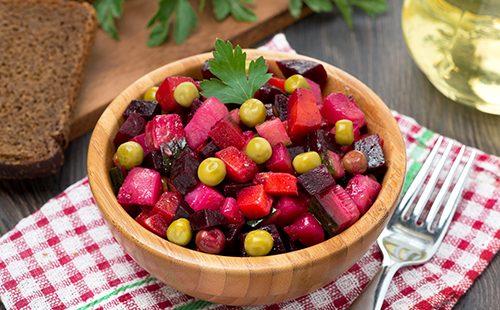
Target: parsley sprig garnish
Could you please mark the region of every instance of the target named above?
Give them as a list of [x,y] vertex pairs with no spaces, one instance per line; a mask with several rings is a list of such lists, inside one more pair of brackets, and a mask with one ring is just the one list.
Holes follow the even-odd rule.
[[[173,23],[173,36],[177,44],[183,43],[196,28],[198,23],[198,15],[189,0],[158,0],[158,10],[148,23],[151,30],[148,42],[148,46],[157,46],[162,44],[168,39]],[[387,0],[289,0],[289,13],[297,19],[305,6],[309,7],[312,11],[317,13],[334,11],[335,6],[349,27],[353,28],[353,12],[356,7],[372,16],[383,13],[387,10]],[[203,11],[210,6],[216,20],[221,21],[231,16],[236,20],[242,22],[256,22],[257,17],[251,7],[253,0],[199,0],[198,12]],[[118,39],[118,32],[114,21],[121,17],[123,0],[95,0],[94,5],[97,12],[97,17],[102,29],[108,33],[113,39]]]
[[209,80],[203,80],[201,83],[202,95],[205,97],[216,97],[224,103],[232,103],[241,104],[248,99],[252,98],[256,91],[271,78],[271,74],[267,73],[268,69],[263,56],[249,62],[248,73],[245,68],[246,64],[246,54],[239,45],[233,48],[231,42],[217,39],[215,43],[215,48],[213,54],[214,58],[209,61],[210,72],[217,77]]
[[123,8],[123,4],[124,0],[97,0],[93,3],[96,10],[97,19],[102,29],[110,35],[113,39],[118,40],[119,38],[118,31],[115,24],[115,20],[122,16]]

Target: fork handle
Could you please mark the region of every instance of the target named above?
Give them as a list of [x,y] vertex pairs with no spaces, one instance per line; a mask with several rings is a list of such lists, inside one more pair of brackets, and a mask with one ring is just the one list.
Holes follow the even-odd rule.
[[354,302],[351,306],[351,309],[358,310],[377,310],[381,309],[386,294],[390,283],[394,275],[400,266],[395,264],[391,265],[382,265],[382,267],[377,273],[367,287],[362,293]]

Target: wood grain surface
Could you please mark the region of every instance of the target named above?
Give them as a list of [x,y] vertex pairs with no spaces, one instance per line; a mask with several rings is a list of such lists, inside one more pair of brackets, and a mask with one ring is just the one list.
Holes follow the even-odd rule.
[[[247,46],[275,32],[296,21],[288,12],[288,0],[255,0],[253,6],[259,21],[252,23],[238,23],[231,17],[220,23],[215,21],[211,12],[206,9],[199,17],[199,26],[183,45],[176,45],[173,40],[169,40],[164,44],[158,47],[152,48],[147,47],[146,43],[150,30],[146,28],[147,23],[157,8],[157,1],[151,0],[127,0],[124,4],[124,16],[117,23],[120,35],[120,41],[114,41],[100,29],[97,33],[94,46],[87,64],[81,90],[74,113],[71,129],[71,139],[78,137],[92,129],[100,115],[108,103],[113,99],[126,87],[132,83],[139,77],[165,64],[178,59],[208,51],[212,48],[214,40],[218,37],[227,39]],[[309,10],[304,10],[304,15],[308,14]]]
[[[315,15],[307,18],[287,28],[285,32],[292,46],[300,53],[326,61],[349,72],[370,86],[385,102],[389,107],[413,117],[423,125],[442,134],[452,137],[463,143],[479,148],[491,154],[500,155],[500,117],[487,115],[448,100],[432,87],[411,59],[404,43],[400,27],[401,9],[401,0],[389,0],[390,7],[388,13],[375,19],[357,13],[354,20],[355,28],[352,32],[336,14]],[[86,156],[90,135],[88,134],[71,143],[66,152],[67,160],[60,173],[52,177],[28,181],[0,182],[0,235],[5,233],[21,219],[36,211],[43,203],[86,175]],[[500,260],[497,256],[487,269],[478,278],[472,287],[456,305],[456,309],[498,309],[500,290]]]

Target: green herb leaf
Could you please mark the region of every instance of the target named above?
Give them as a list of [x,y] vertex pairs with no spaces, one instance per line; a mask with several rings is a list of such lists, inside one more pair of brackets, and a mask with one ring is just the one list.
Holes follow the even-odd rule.
[[254,1],[250,0],[212,0],[213,10],[214,15],[217,21],[221,21],[227,18],[231,14],[235,20],[243,22],[253,22],[257,20],[257,17],[254,12],[245,5]]
[[238,21],[243,22],[254,22],[258,19],[254,12],[245,6],[241,1],[237,0],[228,0],[230,4],[231,8],[231,13],[234,18]]
[[220,21],[225,19],[226,18],[227,18],[231,11],[231,8],[227,0],[212,0],[213,8],[213,12],[216,19],[216,20]]
[[301,12],[302,10],[303,4],[302,0],[290,0],[289,3],[289,11],[292,16],[296,18],[300,17]]
[[[170,24],[174,22],[174,38],[177,44],[184,42],[189,35],[197,26],[197,15],[188,0],[159,0],[159,5],[158,10],[148,23],[148,27],[153,27],[147,43],[150,47],[162,45],[167,40],[169,32]],[[172,18],[175,14],[175,20]]]
[[271,78],[271,74],[267,73],[268,69],[263,57],[251,61],[249,65],[248,74],[245,69],[246,57],[246,53],[244,53],[239,45],[233,48],[231,42],[217,39],[215,43],[215,49],[213,53],[214,58],[209,61],[210,70],[217,78],[201,81],[202,96],[206,97],[216,97],[224,103],[232,103],[241,104],[248,99],[252,98],[256,91]]
[[96,0],[93,5],[96,11],[97,19],[102,29],[112,37],[113,39],[118,40],[119,38],[118,32],[114,21],[122,16],[123,8],[123,4],[124,0]]
[[387,4],[386,0],[350,0],[350,3],[354,6],[359,8],[369,15],[372,16],[383,13],[387,10]]
[[314,12],[331,12],[333,9],[333,3],[338,8],[344,20],[351,29],[353,25],[353,20],[352,16],[353,12],[353,7],[356,7],[362,10],[369,15],[373,16],[385,12],[387,9],[387,4],[386,0],[289,0],[289,13],[296,18],[299,18],[304,3]]
[[332,0],[303,0],[306,4],[312,11],[317,12],[331,12],[333,9],[333,5],[331,1]]
[[349,0],[333,0],[335,4],[339,10],[344,20],[351,29],[353,26],[352,14],[352,10],[351,6],[348,1]]
[[177,0],[175,26],[174,33],[174,37],[177,44],[183,43],[194,29],[196,28],[197,24],[197,16],[193,8],[190,3],[186,0]]

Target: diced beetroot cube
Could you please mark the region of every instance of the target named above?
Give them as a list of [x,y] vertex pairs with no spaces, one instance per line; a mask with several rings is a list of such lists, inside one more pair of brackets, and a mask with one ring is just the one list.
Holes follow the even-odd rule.
[[162,192],[161,174],[156,171],[151,169],[139,167],[132,168],[126,177],[122,186],[119,191],[117,198],[119,203],[125,206],[132,205],[146,206],[153,207],[158,200]]
[[330,187],[336,183],[333,177],[329,172],[325,165],[321,165],[299,176],[298,179],[303,188],[311,195],[313,196],[320,193],[324,190]]
[[150,120],[156,115],[161,114],[161,108],[157,103],[152,101],[138,100],[132,100],[126,110],[124,111],[123,116],[126,120],[132,113],[137,113],[146,120]]
[[245,141],[245,146],[255,135],[255,133],[253,131],[249,130],[248,131],[244,131],[243,134]]
[[198,181],[197,174],[197,170],[199,165],[199,161],[197,159],[194,155],[192,151],[186,148],[173,162],[170,174],[172,182],[175,187],[180,193],[184,195],[192,188],[197,185]]
[[189,219],[191,227],[195,231],[204,229],[208,229],[213,227],[223,225],[227,223],[223,215],[218,211],[207,209],[201,209],[203,210],[196,211],[189,216]]
[[338,226],[338,230],[339,232],[347,228],[357,221],[360,215],[358,208],[352,200],[344,189],[339,185],[335,185],[316,196],[320,204],[331,217]]
[[327,167],[334,178],[334,179],[338,180],[344,177],[345,175],[345,170],[341,162],[341,158],[340,155],[332,151],[328,150],[326,154],[326,158],[323,159]]
[[260,184],[258,185],[250,186],[240,190],[237,196],[237,203],[239,208],[246,218],[252,220],[261,218],[269,214],[272,204],[272,200],[270,196],[268,196],[264,190],[264,186]]
[[231,110],[228,115],[228,119],[229,119],[234,123],[237,125],[241,124],[240,123],[239,110],[240,109],[236,108],[232,110]]
[[190,215],[194,213],[195,211],[183,200],[181,200],[176,211],[176,213],[174,217],[174,220],[181,218],[185,218],[188,219]]
[[264,104],[264,106],[266,110],[266,120],[270,120],[275,118],[274,109],[274,108],[273,104],[269,103],[270,104]]
[[191,82],[195,85],[195,81],[190,77],[176,76],[172,77],[167,77],[160,85],[156,93],[156,99],[160,105],[163,111],[167,113],[174,111],[180,107],[176,102],[174,98],[174,91],[176,86],[184,82]]
[[364,153],[367,159],[368,165],[368,169],[375,169],[383,167],[385,164],[385,158],[382,147],[383,143],[382,139],[376,134],[367,136],[359,140],[354,143],[354,149],[360,151]]
[[285,121],[288,119],[288,112],[289,98],[285,95],[278,95],[275,97],[274,104],[274,113],[280,120]]
[[253,183],[232,183],[224,185],[223,192],[226,197],[236,197],[238,192],[242,189],[249,186],[253,185]]
[[244,225],[243,223],[241,224],[227,224],[225,234],[226,238],[226,242],[224,250],[226,255],[231,255],[236,256],[238,255],[240,250],[241,234]]
[[298,195],[297,178],[291,174],[285,173],[266,172],[262,173],[258,173],[255,178],[255,182],[258,184],[263,184],[265,192],[271,195],[283,196],[286,195]]
[[253,179],[258,170],[257,166],[246,154],[234,147],[228,147],[216,153],[216,157],[220,159],[225,163],[228,177],[231,181],[242,183],[247,182]]
[[228,115],[228,108],[215,97],[211,97],[206,100],[196,111],[192,118],[184,129],[185,131],[186,137],[188,144],[193,150],[197,150],[207,139],[211,128],[220,120]]
[[333,93],[324,98],[323,105],[321,111],[322,116],[331,124],[335,124],[338,120],[347,119],[352,121],[354,126],[360,128],[365,125],[365,115],[359,108],[354,101],[342,93]]
[[139,134],[143,133],[146,123],[146,121],[140,115],[136,113],[132,113],[124,122],[120,127],[114,138],[114,143],[117,147],[121,144],[128,141]]
[[288,150],[283,143],[278,143],[272,147],[272,154],[270,159],[266,162],[266,166],[270,171],[277,172],[293,173],[292,160],[288,151]]
[[378,195],[381,189],[381,185],[375,180],[367,176],[363,175],[356,175],[350,179],[346,187],[346,192],[351,198],[357,206],[360,213],[363,214],[369,209],[374,202]]
[[290,225],[285,227],[284,230],[287,233],[291,240],[296,240],[300,241],[303,245],[307,246],[311,246],[319,243],[325,240],[325,235],[323,229],[321,225],[311,213],[305,213],[298,218]]
[[284,83],[285,85],[285,79],[283,79],[275,77],[271,77],[268,82],[268,84],[275,87],[279,89],[283,92],[285,92]]
[[206,60],[203,64],[201,69],[201,73],[204,80],[205,79],[215,78],[215,76],[210,70],[209,60]]
[[237,224],[244,223],[244,218],[243,214],[239,208],[235,199],[231,197],[227,197],[224,201],[220,209],[221,214],[225,217],[227,222],[233,224]]
[[308,210],[308,200],[304,197],[285,197],[280,198],[274,207],[276,210],[273,223],[281,228],[290,224],[302,214],[306,213]]
[[223,118],[216,123],[212,128],[209,133],[209,135],[217,146],[222,149],[228,147],[233,146],[240,150],[246,146],[245,137],[242,132],[239,126],[234,123],[226,118]]
[[270,120],[266,121],[263,123],[256,126],[256,130],[260,136],[264,138],[273,146],[279,143],[283,143],[285,145],[291,144],[291,141],[283,124],[281,120],[277,118]]
[[283,91],[279,88],[277,88],[268,84],[264,84],[263,86],[258,89],[255,93],[253,97],[263,102],[264,103],[273,103],[276,95],[283,94]]
[[322,118],[317,105],[316,100],[312,92],[308,89],[300,88],[293,92],[289,99],[288,114],[288,131],[291,138],[295,140],[305,136],[309,133],[320,128],[322,122]]
[[141,133],[143,134],[138,135],[131,139],[131,141],[133,141],[141,145],[142,149],[143,147],[144,156],[148,155],[151,151],[152,150],[148,148],[146,144],[145,137],[145,133]]
[[147,123],[146,128],[146,144],[150,149],[155,150],[159,149],[161,144],[167,142],[184,137],[184,131],[182,122],[181,117],[177,114],[163,114],[155,116],[152,120]]
[[199,98],[195,98],[184,120],[183,120],[185,124],[189,123],[193,117],[195,113],[198,109],[203,103]]
[[303,153],[307,150],[306,149],[304,146],[300,145],[295,145],[287,148],[291,158],[296,158],[294,157],[298,155],[299,154]]
[[215,143],[211,140],[210,140],[198,150],[198,152],[202,158],[213,157],[216,152],[220,150]]
[[335,141],[334,136],[325,129],[321,128],[309,134],[306,139],[309,150],[318,152],[320,154],[326,153],[327,149],[328,150],[339,148]]
[[135,219],[138,223],[150,231],[163,238],[166,238],[166,233],[169,223],[170,222],[159,213],[154,213],[150,211],[142,211]]
[[321,89],[319,85],[315,82],[309,79],[306,79],[315,98],[316,98],[316,102],[318,106],[322,106],[323,102]]
[[326,71],[322,65],[316,62],[308,60],[296,59],[290,59],[288,60],[281,60],[276,62],[285,77],[288,77],[295,74],[299,74],[318,83],[319,85],[324,86],[327,80],[327,75]]
[[205,209],[215,210],[219,210],[224,201],[224,197],[218,192],[216,190],[201,183],[185,196],[185,200],[193,210],[197,211]]
[[171,192],[164,192],[151,210],[153,213],[157,213],[163,216],[167,221],[170,224],[175,216],[178,207],[180,202],[181,198],[178,194]]

